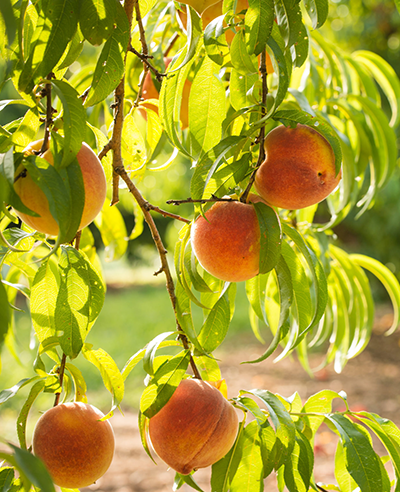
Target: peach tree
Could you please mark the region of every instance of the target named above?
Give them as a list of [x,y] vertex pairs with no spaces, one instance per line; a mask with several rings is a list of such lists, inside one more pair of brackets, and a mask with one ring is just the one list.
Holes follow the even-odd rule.
[[[392,67],[371,51],[344,52],[318,32],[328,17],[328,0],[191,0],[183,3],[161,0],[0,0],[0,86],[11,80],[19,98],[0,101],[0,110],[15,104],[25,107],[24,115],[0,127],[0,344],[8,350],[13,334],[16,295],[28,297],[37,353],[33,368],[26,368],[26,378],[0,391],[0,405],[28,387],[28,395],[17,419],[18,445],[10,443],[0,453],[0,487],[2,491],[34,490],[54,491],[53,480],[26,440],[26,422],[40,392],[50,393],[49,407],[68,401],[87,402],[87,384],[73,360],[81,356],[98,369],[113,400],[107,418],[122,405],[125,379],[141,363],[148,375],[140,402],[139,423],[144,451],[152,455],[148,434],[149,421],[166,408],[183,378],[203,379],[224,392],[225,382],[213,353],[224,342],[235,307],[236,283],[215,277],[200,264],[192,246],[192,223],[217,203],[233,202],[250,208],[256,222],[259,255],[255,273],[246,282],[250,327],[262,342],[262,331],[271,331],[272,343],[252,363],[260,364],[273,354],[277,361],[295,352],[306,372],[313,373],[308,354],[315,347],[325,350],[324,365],[332,364],[338,373],[370,343],[375,308],[367,271],[377,277],[385,286],[394,308],[393,332],[399,324],[400,286],[393,273],[376,259],[346,252],[335,244],[333,229],[351,213],[373,213],[374,200],[395,172],[398,154],[395,131],[400,121],[400,83]],[[299,394],[281,396],[264,388],[243,390],[229,402],[241,417],[236,438],[228,453],[212,465],[211,488],[214,492],[262,491],[264,478],[276,472],[279,490],[293,492],[338,490],[370,492],[400,490],[400,430],[390,420],[370,412],[353,412],[345,394],[326,389],[303,401]],[[176,323],[143,347],[132,347],[132,356],[120,370],[105,347],[93,347],[85,341],[101,310],[107,292],[91,228],[79,229],[84,206],[96,196],[87,191],[77,155],[85,142],[98,154],[108,183],[108,198],[94,222],[103,242],[117,259],[125,254],[128,242],[138,238],[146,222],[161,260],[158,275],[164,275]],[[322,136],[331,149],[335,176],[342,176],[338,187],[321,203],[293,210],[274,207],[253,194],[257,171],[267,158],[263,142],[278,124],[294,130],[303,124]],[[191,203],[192,216],[183,217],[146,200],[140,186],[146,176],[174,165],[181,154],[191,161],[191,180],[185,201],[170,197],[171,204]],[[334,465],[337,484],[317,484],[313,477],[314,437],[323,422],[339,437]],[[28,177],[40,189],[59,231],[56,237],[32,228],[18,217],[38,217],[34,198],[30,208],[19,192],[19,184]],[[173,258],[174,270],[153,216],[158,213],[182,223]],[[130,200],[136,227],[127,235],[118,205],[119,199]],[[176,474],[175,490],[186,484],[198,491],[195,472]],[[345,411],[332,411],[334,399],[343,400]],[[385,453],[377,454],[372,436],[382,442]],[[200,325],[191,314],[200,307],[204,316]],[[237,233],[224,237],[229,262],[229,248]],[[26,147],[39,138],[42,142],[29,153]],[[52,162],[43,157],[50,150]]]

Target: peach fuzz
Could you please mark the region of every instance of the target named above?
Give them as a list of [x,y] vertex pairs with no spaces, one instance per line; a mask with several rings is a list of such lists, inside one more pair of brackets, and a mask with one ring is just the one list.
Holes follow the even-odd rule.
[[[105,201],[107,184],[105,174],[101,163],[97,156],[87,144],[84,142],[76,157],[81,168],[84,185],[85,195],[85,202],[79,230],[91,223],[101,210]],[[28,208],[37,213],[41,217],[34,217],[18,211],[15,212],[27,225],[40,232],[54,236],[59,233],[59,227],[56,221],[51,215],[48,201],[43,191],[38,187],[27,172],[26,176],[20,178],[14,183],[14,188],[21,200]],[[30,144],[25,150],[25,154],[28,155],[40,150],[42,145],[43,140],[39,140]],[[41,156],[52,165],[54,164],[52,155],[49,149]],[[16,177],[21,172],[23,165],[16,171]]]
[[185,475],[196,469],[207,467],[218,461],[228,453],[235,441],[238,429],[238,419],[235,409],[224,397],[220,391],[207,382],[196,379],[183,379],[169,401],[149,422],[149,434],[152,445],[156,453],[165,463],[178,472]]
[[247,204],[236,201],[229,202],[217,202],[206,212],[205,217],[199,216],[192,227],[191,236],[192,246],[195,254],[202,267],[208,272],[219,279],[231,282],[238,282],[250,279],[259,273],[260,235],[260,231],[257,216],[254,208],[251,204]]
[[301,209],[318,203],[325,199],[339,184],[341,177],[341,171],[336,175],[334,151],[328,141],[319,132],[308,126],[299,124],[294,128],[279,126],[271,131],[267,136],[264,143],[266,157],[257,172],[255,178],[255,187],[259,194],[268,204],[285,209]]
[[43,461],[53,479],[54,483],[61,487],[68,488],[81,488],[91,485],[105,473],[111,464],[114,455],[115,441],[113,430],[109,421],[99,421],[104,415],[100,410],[86,403],[78,402],[60,404],[46,411],[37,421],[33,434],[33,453]]

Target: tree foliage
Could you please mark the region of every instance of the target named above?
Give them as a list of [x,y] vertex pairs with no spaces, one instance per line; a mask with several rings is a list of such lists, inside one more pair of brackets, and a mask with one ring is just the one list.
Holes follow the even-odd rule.
[[[149,376],[140,403],[140,425],[144,450],[151,454],[146,435],[147,421],[166,404],[190,367],[195,376],[211,381],[223,379],[213,353],[224,341],[235,307],[236,285],[213,277],[200,266],[191,246],[192,220],[169,213],[146,201],[140,190],[143,177],[173,165],[179,152],[193,162],[188,203],[193,203],[194,218],[224,196],[242,197],[248,193],[261,160],[265,135],[280,123],[289,126],[305,123],[323,135],[333,147],[337,173],[342,168],[343,178],[337,190],[322,204],[294,211],[279,209],[277,216],[266,206],[256,205],[261,234],[260,274],[246,282],[251,328],[261,341],[264,327],[272,333],[272,341],[253,363],[260,363],[274,354],[277,361],[295,352],[307,372],[313,373],[307,352],[316,346],[325,351],[325,364],[333,363],[338,373],[369,344],[374,316],[374,303],[367,271],[377,277],[388,291],[394,310],[393,332],[399,324],[400,286],[395,276],[383,264],[362,254],[349,254],[335,244],[332,229],[351,213],[368,214],[397,166],[396,130],[400,121],[400,82],[392,67],[372,51],[344,52],[317,32],[328,18],[328,0],[249,0],[247,7],[239,11],[236,0],[224,0],[220,14],[207,24],[194,8],[174,2],[147,0],[79,0],[2,0],[0,7],[0,86],[11,80],[20,98],[1,102],[0,110],[15,104],[25,106],[25,115],[0,127],[0,344],[12,347],[15,298],[21,294],[28,298],[38,354],[27,378],[0,392],[1,404],[25,387],[31,387],[18,419],[19,448],[13,445],[0,455],[10,466],[0,468],[1,490],[55,489],[47,473],[27,449],[25,430],[29,412],[40,392],[55,394],[66,400],[87,401],[85,380],[72,360],[83,356],[98,369],[112,400],[109,418],[124,399],[124,381],[139,363]],[[288,398],[263,389],[243,390],[231,402],[244,412],[237,439],[229,454],[212,466],[211,488],[215,492],[263,490],[263,479],[275,471],[280,491],[301,492],[309,490],[376,491],[398,490],[400,475],[400,430],[391,422],[373,413],[351,411],[344,395],[326,389],[304,402],[297,393]],[[84,141],[99,153],[108,181],[110,198],[94,223],[113,260],[124,255],[128,241],[140,235],[145,220],[152,232],[177,323],[136,351],[120,371],[107,349],[92,346],[85,341],[101,310],[106,290],[91,228],[78,233],[84,191],[77,176],[76,155]],[[13,210],[33,215],[13,189],[21,164],[47,196],[51,211],[61,230],[56,240],[19,222]],[[313,443],[316,432],[324,422],[339,438],[335,461],[336,485],[316,485],[313,478]],[[184,222],[174,251],[174,276],[150,210]],[[50,166],[39,156],[24,156],[24,149],[38,134],[49,140],[56,164]],[[136,227],[128,233],[117,206],[119,194],[131,193]],[[143,100],[143,86],[150,75],[160,99]],[[200,491],[194,477],[176,475],[175,488],[185,483]],[[372,446],[371,434],[378,437],[388,454],[380,457]],[[205,316],[200,326],[191,315],[196,305]],[[345,412],[332,412],[333,399],[343,400]],[[384,464],[392,463],[392,484]],[[185,87],[190,83],[190,97],[185,101]],[[187,111],[188,129],[182,122]],[[263,234],[273,227],[275,235]],[[165,162],[154,167],[156,158]],[[267,72],[267,56],[272,62]]]

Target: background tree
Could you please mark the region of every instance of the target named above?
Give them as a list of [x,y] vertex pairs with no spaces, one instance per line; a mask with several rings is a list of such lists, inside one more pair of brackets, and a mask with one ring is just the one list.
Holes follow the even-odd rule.
[[[167,412],[183,393],[190,396],[192,405],[174,404],[181,414],[182,446],[202,441],[209,416],[205,410],[191,417],[198,403],[221,401],[227,415],[242,414],[234,444],[221,441],[217,430],[237,426],[233,416],[211,422],[212,437],[224,451],[210,455],[206,441],[199,452],[204,460],[182,465],[166,443],[157,447],[164,460],[177,470],[175,488],[185,483],[200,491],[191,468],[212,465],[211,488],[216,491],[263,490],[263,479],[275,470],[280,490],[388,491],[397,488],[400,475],[399,430],[393,423],[373,413],[351,411],[344,395],[326,389],[303,402],[297,393],[290,399],[264,389],[244,389],[228,403],[225,383],[213,353],[226,338],[235,306],[237,278],[213,277],[197,249],[193,230],[216,210],[250,210],[255,224],[257,251],[255,269],[245,280],[252,330],[260,340],[262,325],[273,335],[267,350],[251,363],[261,363],[281,347],[277,361],[294,352],[307,372],[313,373],[307,352],[317,346],[326,351],[324,364],[332,363],[338,373],[369,344],[374,316],[374,303],[366,271],[375,275],[385,286],[395,309],[391,334],[399,325],[400,285],[391,271],[380,262],[359,252],[350,255],[336,244],[333,232],[349,215],[366,216],[398,168],[396,134],[399,121],[400,80],[389,63],[372,51],[343,52],[320,31],[328,17],[328,1],[263,0],[179,3],[150,0],[59,0],[53,1],[3,0],[0,6],[0,82],[16,95],[0,104],[2,111],[16,105],[22,114],[0,126],[1,277],[0,288],[0,342],[12,347],[14,304],[18,293],[28,297],[37,353],[32,371],[27,369],[27,377],[0,393],[1,404],[29,385],[29,393],[17,419],[19,447],[11,444],[0,456],[9,464],[0,468],[2,490],[54,489],[53,480],[31,451],[25,435],[28,414],[40,392],[54,394],[47,407],[62,405],[72,399],[85,409],[87,384],[74,359],[83,357],[98,369],[113,399],[106,421],[121,404],[126,378],[142,363],[148,376],[140,402],[139,422],[144,450],[151,454],[147,436],[157,418],[172,424]],[[162,263],[155,275],[164,275],[176,323],[134,352],[121,371],[106,349],[89,345],[85,340],[101,311],[106,291],[97,249],[100,243],[108,249],[110,259],[124,255],[128,241],[140,236],[145,220]],[[315,139],[330,155],[333,177],[341,182],[305,208],[262,200],[252,186],[263,196],[259,170],[274,153],[308,159],[308,154],[293,139],[304,129],[309,147]],[[182,165],[181,155],[191,164],[190,182],[183,198],[170,196],[169,205],[183,205],[181,215],[146,200],[143,191],[146,177],[169,166]],[[315,484],[313,477],[313,440],[323,422],[339,437],[335,463],[337,485]],[[174,252],[174,274],[154,214],[183,222]],[[88,187],[81,153],[86,144],[97,152],[104,171]],[[104,177],[109,184],[108,199],[90,227],[82,223],[86,205],[99,197]],[[228,254],[247,220],[233,221],[238,231],[225,237],[226,253],[222,260],[234,274],[240,260]],[[35,205],[45,203],[56,230],[37,227]],[[20,190],[27,179],[42,191],[29,204]],[[273,131],[283,123],[286,145],[271,144]],[[134,209],[133,229],[128,233],[120,210]],[[370,434],[378,436],[389,456],[377,455]],[[346,410],[332,413],[332,401],[337,398],[344,401]],[[62,487],[86,486],[84,480],[71,484],[60,481],[53,470],[52,477]],[[391,462],[393,484],[384,465]],[[216,226],[216,237],[223,232],[224,222]],[[202,397],[198,387],[206,387],[210,395]],[[90,154],[90,165],[97,166],[98,159]],[[154,444],[164,441],[152,434]]]

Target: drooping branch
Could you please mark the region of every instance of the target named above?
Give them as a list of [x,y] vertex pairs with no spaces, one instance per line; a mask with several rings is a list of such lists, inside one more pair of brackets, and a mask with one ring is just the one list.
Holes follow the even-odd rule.
[[172,199],[167,201],[166,203],[169,204],[177,205],[177,206],[184,203],[199,203],[201,204],[219,202],[225,202],[238,201],[232,198],[220,198],[213,195],[212,194],[212,198],[208,199],[194,199],[190,198],[178,200]]
[[[265,126],[263,125],[257,138],[257,142],[259,145],[259,154],[257,162],[255,168],[250,177],[249,182],[245,190],[240,199],[240,201],[246,203],[251,189],[253,185],[255,179],[255,175],[258,169],[265,159],[265,151],[264,147],[265,133]],[[261,74],[262,82],[262,92],[261,109],[262,119],[266,114],[267,110],[266,107],[268,91],[267,78],[266,56],[266,52],[264,49],[261,54],[260,61],[260,65],[259,69]]]
[[[148,203],[143,197],[138,189],[128,175],[123,164],[121,150],[122,132],[124,119],[123,112],[125,89],[125,80],[124,76],[114,93],[114,124],[112,136],[108,143],[99,154],[99,158],[103,158],[111,149],[113,153],[113,194],[111,206],[118,202],[118,187],[120,178],[124,181],[140,207],[144,216],[144,218],[149,227],[161,261],[161,267],[158,273],[164,272],[166,279],[166,285],[173,308],[180,341],[185,349],[190,349],[189,341],[181,327],[177,317],[175,287],[171,272],[168,264],[167,253],[154,220],[149,210],[155,210],[160,213],[170,214],[155,207]],[[148,49],[145,37],[145,33],[141,17],[138,0],[125,0],[124,7],[131,27],[134,9],[136,14],[136,19],[138,23],[142,48],[142,56],[148,57]],[[202,379],[197,367],[192,356],[190,356],[190,364],[195,378]],[[149,70],[148,64],[144,63],[144,71]],[[131,40],[129,40],[129,46],[131,46]],[[141,91],[139,88],[138,97]]]

